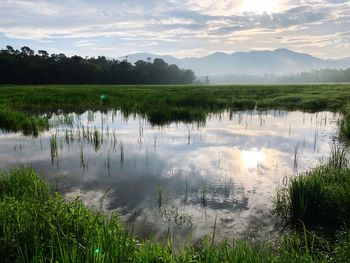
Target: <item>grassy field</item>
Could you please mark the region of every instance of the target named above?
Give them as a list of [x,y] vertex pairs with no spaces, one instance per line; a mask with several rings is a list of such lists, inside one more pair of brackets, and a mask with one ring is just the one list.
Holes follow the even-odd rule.
[[194,247],[190,242],[185,248],[179,249],[174,248],[170,237],[168,244],[159,244],[150,240],[140,240],[125,228],[120,225],[117,215],[108,216],[98,211],[94,212],[84,207],[81,201],[66,202],[58,193],[50,192],[50,188],[34,170],[21,167],[0,174],[0,255],[3,262],[346,262],[350,254],[350,234],[346,231],[342,231],[335,241],[329,242],[305,230],[301,236],[293,234],[285,235],[275,244],[260,244],[250,245],[242,241],[232,242],[226,241],[219,244],[215,243],[215,226],[212,236],[204,238],[201,245]]
[[[307,85],[253,86],[249,85],[233,86],[136,86],[62,85],[54,85],[50,86],[0,86],[0,124],[3,129],[35,134],[39,131],[47,127],[47,121],[43,118],[39,121],[32,118],[32,114],[37,114],[57,111],[59,108],[65,112],[82,112],[86,110],[97,110],[113,108],[122,110],[125,115],[137,113],[143,115],[153,124],[165,124],[175,121],[194,122],[192,121],[204,122],[208,113],[221,111],[225,109],[231,110],[260,109],[280,109],[309,111],[313,112],[323,110],[340,111],[349,117],[344,118],[342,131],[349,137],[350,116],[350,85]],[[34,131],[30,132],[27,127],[34,127]],[[105,95],[105,99],[101,100],[101,95]],[[25,119],[23,113],[27,114]]]

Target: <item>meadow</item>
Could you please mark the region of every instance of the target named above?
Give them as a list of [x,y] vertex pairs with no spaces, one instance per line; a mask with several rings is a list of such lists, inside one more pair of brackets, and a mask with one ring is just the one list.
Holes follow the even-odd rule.
[[[92,86],[85,85],[41,86],[0,86],[0,128],[5,131],[15,132],[19,131],[26,135],[38,136],[40,132],[48,129],[50,114],[56,112],[83,112],[89,110],[98,110],[119,109],[125,116],[137,114],[145,117],[152,125],[162,125],[174,122],[204,123],[208,114],[221,112],[225,110],[277,109],[284,110],[299,110],[309,112],[328,111],[339,112],[343,115],[339,125],[340,136],[336,138],[329,159],[318,167],[292,178],[288,184],[276,194],[274,212],[281,220],[281,236],[274,242],[252,244],[246,241],[228,241],[216,242],[216,222],[210,236],[203,237],[202,242],[194,244],[190,241],[183,248],[174,245],[170,234],[167,244],[158,243],[154,240],[140,238],[125,226],[121,224],[117,214],[106,214],[100,210],[92,210],[85,207],[80,199],[66,202],[56,188],[47,183],[47,178],[30,168],[20,167],[1,172],[0,178],[0,256],[7,262],[159,262],[347,262],[350,255],[350,207],[348,201],[350,197],[350,172],[346,146],[350,133],[350,85],[338,85],[232,86]],[[58,144],[54,136],[50,140],[52,156],[56,157]],[[99,141],[99,134],[91,134],[91,140]],[[203,189],[202,194],[204,200],[206,193]]]

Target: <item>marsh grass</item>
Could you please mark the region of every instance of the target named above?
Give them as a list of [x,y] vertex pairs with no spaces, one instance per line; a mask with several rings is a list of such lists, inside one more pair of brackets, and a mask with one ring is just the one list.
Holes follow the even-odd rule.
[[207,198],[208,189],[207,186],[207,181],[203,179],[201,181],[201,185],[200,196],[201,204],[204,208],[206,206]]
[[124,144],[121,140],[119,144],[120,152],[120,164],[122,165],[124,162],[124,157],[125,159],[124,152]]
[[57,134],[53,134],[55,135],[51,135],[50,140],[50,147],[51,159],[52,164],[56,158],[57,162],[58,160],[58,147],[57,138]]
[[85,171],[86,165],[85,159],[84,156],[84,150],[82,145],[80,145],[80,167],[84,168],[83,169],[83,171]]
[[[79,198],[70,202],[65,201],[58,193],[51,192],[49,185],[32,169],[20,167],[0,174],[0,255],[2,262],[209,262],[336,262],[346,262],[349,256],[350,238],[349,232],[343,231],[335,243],[326,242],[305,230],[303,237],[295,235],[285,235],[272,246],[268,243],[258,243],[253,245],[243,241],[224,241],[220,243],[216,243],[216,223],[214,227],[212,235],[204,238],[196,247],[191,242],[176,250],[170,237],[165,245],[151,240],[140,240],[127,228],[121,226],[117,215],[113,214],[107,215],[100,210],[95,212],[86,208]],[[190,222],[176,210],[165,211],[175,225]]]
[[301,221],[309,228],[320,228],[318,227],[337,229],[350,225],[350,168],[347,166],[346,151],[341,145],[333,144],[329,162],[314,169],[291,179],[287,187],[278,191],[275,209],[276,213],[294,225],[299,225]]
[[339,143],[335,141],[333,141],[330,146],[331,150],[330,152],[329,165],[332,167],[340,169],[348,166],[348,158],[347,153],[348,149]]
[[184,195],[184,199],[183,201],[184,205],[187,205],[189,200],[189,194],[188,183],[186,180],[185,187]]
[[157,192],[157,199],[158,209],[162,209],[161,208],[165,201],[165,197],[166,198],[164,193],[160,186],[159,185]]
[[348,115],[345,115],[341,121],[340,126],[340,132],[343,138],[346,138],[344,139],[350,140],[350,113],[346,114]]
[[[58,193],[50,193],[49,188],[33,170],[21,168],[0,174],[0,258],[7,262],[198,262],[345,262],[349,259],[350,235],[346,228],[350,223],[350,178],[346,158],[341,149],[335,148],[328,164],[292,179],[287,188],[277,194],[276,210],[288,221],[299,226],[300,232],[295,235],[286,235],[272,247],[268,243],[252,245],[242,242],[214,244],[216,224],[211,238],[205,238],[199,246],[190,245],[180,250],[175,250],[171,241],[165,246],[152,241],[139,240],[119,224],[118,216],[87,210],[79,199],[67,203]],[[218,86],[202,87],[198,86],[130,87],[50,86],[41,87],[25,86],[1,87],[0,104],[0,128],[6,131],[18,131],[24,134],[37,136],[39,132],[48,128],[47,118],[35,117],[44,112],[54,112],[62,108],[66,111],[105,110],[111,107],[120,108],[124,115],[139,114],[154,124],[165,124],[176,121],[204,123],[209,113],[219,112],[225,109],[241,110],[246,109],[279,109],[313,111],[325,110],[340,111],[345,114],[340,126],[341,134],[350,139],[349,116],[350,108],[344,105],[344,100],[350,100],[349,85],[317,86]],[[103,134],[93,129],[82,127],[82,136],[98,151],[103,141]],[[310,233],[306,229],[315,227],[331,228],[337,235],[331,243]],[[50,142],[52,161],[58,158],[58,139],[52,136]],[[200,191],[201,203],[204,207],[207,199],[207,184],[202,180],[202,187]],[[95,94],[106,93],[110,99],[102,106]],[[164,208],[165,197],[163,193],[158,193],[158,208]],[[124,161],[124,145],[119,140],[121,168]],[[93,121],[95,117],[93,111],[88,114],[89,123]],[[157,139],[155,134],[153,145],[156,151]],[[32,116],[28,112],[38,114]]]
[[298,143],[294,145],[293,163],[294,169],[297,170],[299,161],[300,147],[300,143]]
[[103,140],[102,133],[97,129],[96,128],[92,134],[92,142],[94,146],[95,152],[99,151],[99,149],[100,149],[103,142]]
[[7,131],[21,132],[25,135],[29,135],[37,137],[41,131],[47,130],[49,127],[48,119],[45,117],[36,117],[30,116],[22,112],[15,111],[8,109],[0,107],[0,129]]
[[108,151],[106,164],[107,166],[108,173],[110,176],[111,172],[111,158],[110,151]]
[[[136,86],[70,85],[26,86],[2,86],[0,98],[0,128],[12,131],[26,131],[33,134],[48,126],[47,121],[34,117],[29,117],[28,113],[38,113],[57,112],[62,109],[66,112],[75,112],[79,113],[91,110],[88,118],[91,122],[95,117],[93,111],[97,110],[104,111],[108,109],[120,109],[126,117],[133,114],[139,114],[149,121],[154,125],[162,125],[180,121],[186,123],[204,123],[209,113],[217,113],[225,109],[236,110],[270,109],[291,110],[300,110],[313,112],[325,110],[341,112],[348,116],[350,109],[349,103],[343,103],[350,100],[350,90],[348,84],[337,85],[261,85],[249,86],[245,85],[215,86],[186,85],[182,86]],[[349,138],[349,116],[344,121],[342,132]],[[109,100],[101,106],[100,99],[100,93],[106,94]],[[4,110],[14,115],[4,114]]]

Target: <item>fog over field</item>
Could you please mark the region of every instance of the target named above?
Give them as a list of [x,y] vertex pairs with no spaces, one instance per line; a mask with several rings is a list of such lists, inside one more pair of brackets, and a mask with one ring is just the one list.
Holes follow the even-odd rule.
[[289,74],[326,68],[343,69],[350,67],[350,57],[339,59],[321,59],[305,53],[300,53],[285,49],[278,49],[271,51],[267,50],[263,51],[239,52],[230,53],[217,52],[204,57],[194,58],[176,58],[172,56],[161,56],[153,54],[142,53],[127,55],[127,60],[134,63],[140,60],[146,60],[150,58],[163,58],[167,63],[176,64],[183,68],[191,68],[198,75],[212,75],[235,74],[260,75],[269,74]]

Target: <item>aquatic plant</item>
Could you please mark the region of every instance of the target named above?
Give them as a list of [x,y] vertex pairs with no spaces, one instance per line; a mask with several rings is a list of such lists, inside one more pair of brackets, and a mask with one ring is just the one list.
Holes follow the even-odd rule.
[[350,204],[348,200],[350,200],[350,169],[344,163],[343,151],[336,147],[332,154],[328,163],[308,172],[306,172],[292,179],[286,188],[279,190],[276,200],[275,211],[281,217],[294,224],[298,224],[302,221],[307,227],[320,226],[325,226],[333,228],[338,228],[341,226],[350,224]]
[[350,113],[346,114],[348,115],[345,115],[341,121],[340,126],[340,131],[342,136],[348,140],[350,140]]
[[86,166],[85,162],[83,148],[81,144],[80,149],[80,165],[84,170],[85,171]]
[[208,201],[206,199],[208,190],[207,187],[207,181],[203,179],[201,181],[201,186],[200,195],[201,205],[204,206],[206,205],[206,201]]
[[107,164],[108,173],[110,176],[111,168],[111,158],[110,151],[108,151],[106,164]]
[[51,135],[50,140],[50,145],[51,161],[53,164],[54,160],[58,158],[58,149],[57,138],[57,134],[53,134],[55,135]]
[[348,149],[345,146],[338,142],[334,141],[330,144],[331,151],[330,152],[329,162],[328,160],[330,166],[336,168],[340,169],[348,166],[348,158],[347,153]]
[[189,195],[188,188],[188,184],[187,181],[185,185],[184,198],[184,204],[186,205],[188,203]]
[[119,145],[120,147],[120,163],[123,164],[124,162],[124,145],[122,141],[121,140]]
[[15,111],[5,108],[0,107],[0,129],[7,131],[21,132],[25,135],[29,135],[37,137],[41,131],[47,130],[49,127],[48,119],[45,117],[33,117],[21,112]]
[[[28,115],[23,111],[34,112],[56,112],[60,109],[67,109],[78,112],[89,110],[88,119],[91,123],[95,117],[92,111],[107,107],[121,110],[126,116],[136,113],[140,114],[153,124],[165,124],[180,121],[187,123],[195,122],[200,123],[204,122],[209,113],[219,112],[224,109],[244,110],[253,109],[257,106],[260,110],[269,109],[280,109],[314,111],[327,110],[343,112],[346,116],[350,110],[348,103],[344,103],[344,98],[349,97],[349,91],[348,85],[308,85],[258,86],[175,86],[105,86],[99,85],[93,86],[75,85],[73,90],[70,85],[55,85],[37,88],[33,86],[1,86],[0,109],[14,112],[16,108],[16,115],[22,114],[22,117],[17,116],[13,118],[8,114],[0,114],[5,121],[0,121],[1,128],[10,130],[21,131],[25,125],[31,129],[28,123]],[[110,100],[104,105],[100,105],[99,94],[106,94]],[[38,117],[33,117],[32,123]]]
[[95,129],[92,135],[92,142],[94,146],[95,151],[97,152],[100,148],[102,144],[103,143],[102,138],[101,132],[97,129]]
[[297,169],[298,168],[299,156],[299,152],[300,144],[298,143],[294,145],[293,163],[294,169]]
[[159,210],[162,206],[165,200],[165,197],[163,192],[160,186],[158,187],[157,196],[157,200],[158,208]]

